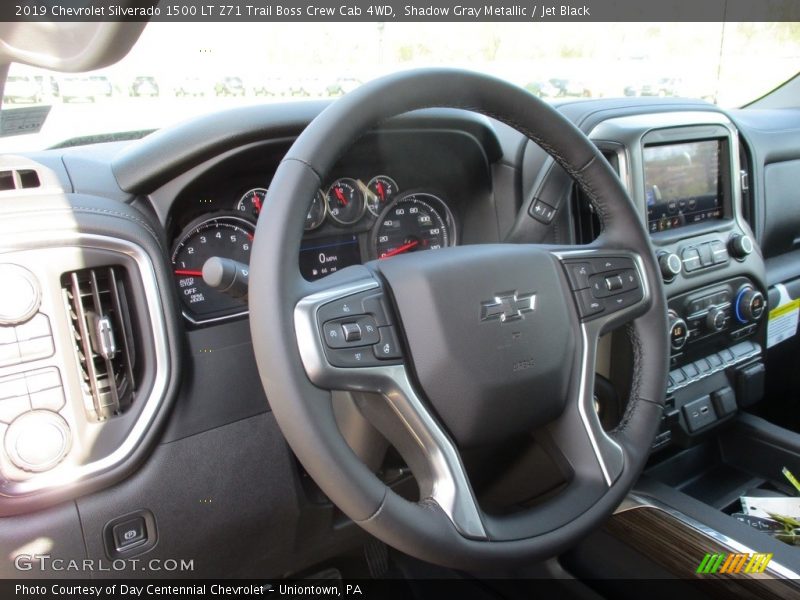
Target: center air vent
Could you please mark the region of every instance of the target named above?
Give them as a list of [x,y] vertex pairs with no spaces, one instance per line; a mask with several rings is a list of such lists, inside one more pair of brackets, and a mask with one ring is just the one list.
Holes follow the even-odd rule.
[[113,266],[76,271],[62,275],[62,288],[69,313],[74,344],[80,367],[85,407],[90,420],[100,421],[122,413],[133,403],[136,386],[134,377],[136,358],[132,323],[135,319],[126,297],[126,270],[119,266]]

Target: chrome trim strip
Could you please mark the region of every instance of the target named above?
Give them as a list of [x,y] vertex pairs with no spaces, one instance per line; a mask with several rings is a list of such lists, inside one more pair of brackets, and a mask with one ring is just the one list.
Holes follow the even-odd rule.
[[[651,508],[667,513],[688,527],[717,542],[736,553],[755,553],[753,549],[734,539],[712,528],[648,495],[630,493],[613,514],[644,508]],[[771,571],[778,577],[788,579],[800,579],[800,574],[771,559],[766,571]]]
[[336,287],[305,297],[298,302],[294,311],[294,321],[298,347],[305,370],[313,383],[329,390],[344,390],[379,393],[384,397],[402,424],[418,445],[431,471],[430,496],[442,509],[459,532],[466,537],[477,539],[488,539],[481,517],[457,449],[432,416],[421,399],[414,390],[404,365],[390,365],[373,367],[343,368],[331,366],[326,359],[316,317],[319,307],[331,301],[378,288],[379,284],[373,278]]
[[[147,431],[164,400],[172,370],[167,341],[167,332],[162,304],[154,267],[147,252],[134,242],[100,235],[70,232],[48,236],[49,247],[43,249],[35,238],[16,244],[12,247],[0,249],[0,252],[34,251],[62,247],[70,247],[80,250],[89,248],[114,252],[128,256],[136,262],[147,302],[148,315],[151,325],[152,341],[156,363],[150,366],[154,371],[153,385],[148,396],[142,399],[144,404],[133,426],[124,441],[112,452],[101,459],[78,466],[63,465],[50,472],[36,475],[25,481],[0,480],[0,496],[11,497],[30,495],[50,489],[74,484],[111,469],[126,461],[138,446]],[[82,265],[74,265],[77,270]]]

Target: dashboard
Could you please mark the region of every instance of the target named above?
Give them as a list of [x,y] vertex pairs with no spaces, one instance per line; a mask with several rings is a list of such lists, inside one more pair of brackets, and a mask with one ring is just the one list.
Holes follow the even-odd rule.
[[[320,561],[336,544],[351,545],[355,531],[304,475],[283,442],[256,372],[247,317],[247,299],[210,286],[202,275],[209,258],[223,258],[247,269],[257,219],[267,217],[272,176],[295,138],[322,107],[309,103],[242,108],[200,119],[138,140],[1,158],[4,170],[36,170],[41,184],[36,188],[1,191],[0,216],[3,261],[25,269],[15,278],[38,298],[0,326],[0,401],[0,431],[27,413],[13,433],[20,444],[0,449],[0,513],[25,513],[20,529],[50,537],[54,522],[61,525],[53,544],[80,547],[87,556],[110,556],[107,530],[132,512],[158,520],[158,544],[146,547],[152,556],[184,556],[206,547],[222,573],[286,573]],[[749,115],[728,115],[700,101],[635,98],[562,102],[556,108],[589,136],[619,175],[651,236],[668,300],[672,346],[666,408],[653,452],[691,445],[763,398],[770,309],[786,294],[797,299],[796,203],[784,169],[797,169],[800,139],[772,154],[764,149],[772,144],[763,121]],[[501,123],[458,110],[434,110],[395,119],[360,139],[334,166],[313,198],[296,198],[309,208],[297,261],[307,280],[325,277],[354,264],[464,244],[498,243],[590,244],[600,234],[597,217],[571,179],[538,146]],[[632,357],[624,335],[604,338],[600,376],[623,381]],[[106,335],[109,326],[123,351],[112,356],[101,343],[108,338],[80,329],[81,313]],[[46,426],[55,433],[48,448],[29,451],[28,432]],[[624,391],[597,398],[609,428]],[[246,490],[210,507],[197,501],[229,490]],[[118,382],[116,394],[91,386],[92,377]],[[168,516],[179,512],[198,525],[187,530]],[[288,553],[302,524],[303,549]],[[47,389],[27,388],[45,374],[51,379]],[[32,226],[29,203],[36,201],[39,219]],[[95,305],[91,285],[105,286]],[[22,356],[19,349],[34,346],[41,352]],[[393,463],[384,474],[403,470]],[[45,411],[48,422],[34,422]]]

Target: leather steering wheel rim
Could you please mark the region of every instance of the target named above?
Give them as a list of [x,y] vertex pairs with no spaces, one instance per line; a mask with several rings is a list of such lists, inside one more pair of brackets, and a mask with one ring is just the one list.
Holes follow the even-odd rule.
[[[454,69],[426,69],[398,73],[367,84],[330,105],[304,130],[281,162],[270,185],[270,197],[260,216],[252,251],[249,301],[252,338],[258,369],[273,413],[292,450],[323,491],[348,517],[389,545],[423,560],[467,570],[497,569],[555,556],[586,535],[611,514],[634,484],[645,463],[662,411],[669,357],[666,308],[661,281],[649,237],[630,198],[614,172],[586,136],[550,106],[516,86],[485,75]],[[386,486],[354,455],[339,432],[333,412],[330,391],[310,381],[304,338],[299,341],[298,307],[306,298],[324,296],[327,290],[381,277],[374,268],[350,267],[312,284],[299,275],[298,257],[307,205],[339,157],[364,134],[395,115],[427,107],[452,107],[478,112],[510,125],[537,143],[569,173],[590,199],[601,221],[602,235],[585,252],[609,250],[633,255],[645,294],[638,310],[626,324],[633,352],[633,379],[627,409],[619,426],[607,435],[619,456],[612,478],[602,469],[607,485],[591,504],[578,506],[579,489],[561,505],[527,518],[502,523],[482,514],[482,535],[475,535],[444,514],[442,505],[427,497],[416,503],[406,501]],[[491,252],[508,253],[512,261],[517,248],[474,248],[480,256]],[[516,538],[510,532],[521,524],[537,534]],[[578,484],[583,476],[582,465],[571,465]],[[550,528],[542,520],[558,524]]]

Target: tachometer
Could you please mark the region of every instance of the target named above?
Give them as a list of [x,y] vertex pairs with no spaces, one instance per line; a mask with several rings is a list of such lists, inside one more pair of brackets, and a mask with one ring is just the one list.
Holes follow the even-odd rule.
[[342,225],[350,225],[356,223],[363,215],[365,208],[364,194],[359,187],[356,180],[349,178],[340,178],[333,183],[328,190],[326,199],[328,212],[332,219]]
[[214,256],[232,259],[248,265],[254,232],[254,226],[247,220],[237,216],[220,215],[212,218],[204,217],[193,222],[183,231],[174,247],[171,259],[178,292],[188,317],[198,321],[245,311],[247,307],[247,299],[235,298],[211,288],[203,281],[202,270],[206,260]]
[[375,256],[381,259],[408,252],[441,248],[456,244],[456,234],[452,215],[446,204],[438,197],[430,193],[418,192],[399,197],[388,205],[379,217],[372,234],[372,243]]

